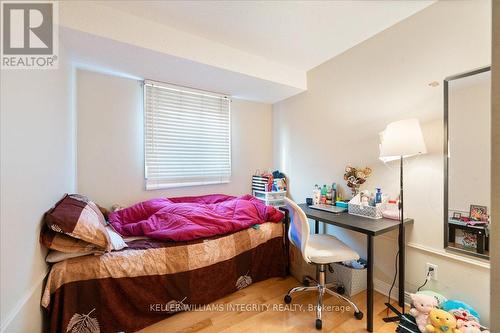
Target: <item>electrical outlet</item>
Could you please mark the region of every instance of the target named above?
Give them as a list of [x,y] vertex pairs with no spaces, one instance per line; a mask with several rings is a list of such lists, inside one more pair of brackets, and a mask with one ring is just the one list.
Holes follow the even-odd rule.
[[438,280],[438,266],[434,264],[428,263],[426,265],[425,276],[429,278],[431,280]]

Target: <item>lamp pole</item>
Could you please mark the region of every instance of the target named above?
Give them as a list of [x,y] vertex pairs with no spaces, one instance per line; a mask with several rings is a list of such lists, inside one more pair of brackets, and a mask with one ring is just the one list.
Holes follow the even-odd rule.
[[[391,322],[400,321],[402,316],[405,312],[404,303],[404,297],[405,267],[405,241],[404,218],[403,214],[404,210],[403,193],[403,156],[400,156],[400,198],[398,208],[400,213],[399,217],[398,240],[398,245],[399,249],[398,256],[398,278],[399,276],[398,285],[398,304],[401,308],[401,312],[396,309],[390,302],[384,303],[390,310],[396,314],[396,316],[383,318],[383,322]],[[389,295],[389,299],[392,297]]]
[[405,240],[404,224],[404,220],[403,189],[403,156],[400,156],[400,200],[399,204],[400,214],[400,219],[399,232],[398,239],[400,252],[399,255],[399,268],[398,297],[399,295],[398,303],[402,310],[401,311],[404,315],[404,309],[405,271]]

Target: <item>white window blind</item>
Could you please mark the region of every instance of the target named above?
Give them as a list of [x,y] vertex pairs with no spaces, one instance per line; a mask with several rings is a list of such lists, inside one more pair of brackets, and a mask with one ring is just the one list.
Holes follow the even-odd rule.
[[144,81],[145,169],[146,189],[157,189],[171,187],[221,183],[229,182],[231,171],[230,109],[230,99],[223,95],[150,81]]

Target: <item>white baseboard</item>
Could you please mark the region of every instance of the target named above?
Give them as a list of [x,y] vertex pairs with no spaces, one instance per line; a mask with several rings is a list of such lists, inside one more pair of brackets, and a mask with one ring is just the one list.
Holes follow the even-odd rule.
[[34,295],[37,291],[41,291],[43,282],[47,272],[46,272],[40,276],[29,290],[25,292],[23,296],[19,299],[15,305],[1,322],[0,331],[2,333],[10,332],[8,329],[11,324],[14,320],[22,311],[26,304]]
[[[374,290],[388,297],[389,292],[391,285],[381,280],[375,278],[374,281]],[[392,290],[391,295],[391,299],[395,301],[397,301],[398,300],[399,290],[397,286],[395,286]],[[409,293],[405,291],[405,304],[409,306],[410,302]]]

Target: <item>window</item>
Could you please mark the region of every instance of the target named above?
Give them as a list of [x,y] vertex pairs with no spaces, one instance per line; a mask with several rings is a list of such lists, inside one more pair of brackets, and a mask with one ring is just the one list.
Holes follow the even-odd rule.
[[145,167],[146,189],[150,190],[163,188],[196,185],[224,183],[229,182],[231,171],[230,109],[230,101],[228,96],[150,81],[144,82]]

